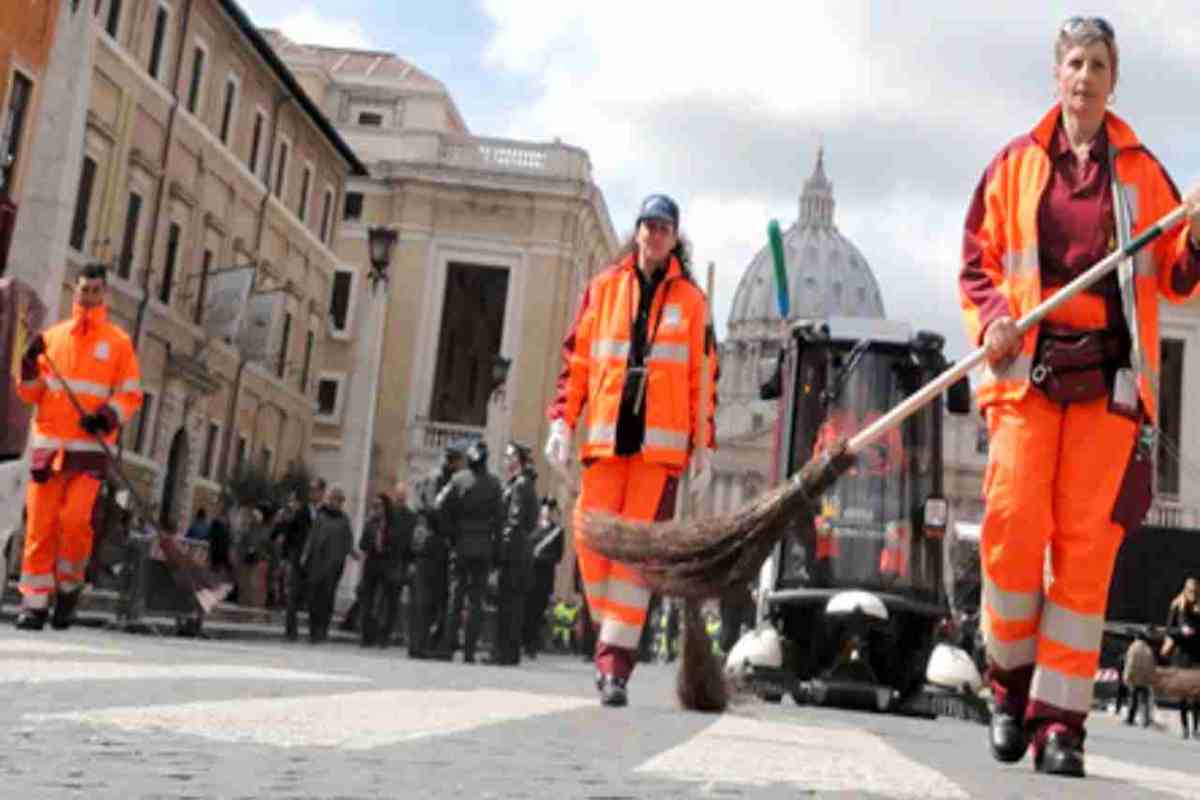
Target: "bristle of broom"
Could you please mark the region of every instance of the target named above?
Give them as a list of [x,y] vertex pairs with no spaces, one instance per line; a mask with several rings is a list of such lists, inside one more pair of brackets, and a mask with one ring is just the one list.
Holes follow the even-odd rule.
[[705,629],[700,610],[700,603],[696,600],[686,600],[683,613],[683,643],[680,665],[676,678],[676,692],[680,703],[685,709],[709,713],[719,713],[725,710],[729,702],[730,688],[720,664],[712,649],[712,643]]
[[727,516],[704,519],[676,520],[655,523],[633,522],[604,514],[584,514],[582,529],[587,545],[605,556],[637,568],[651,589],[664,594],[700,599],[720,594],[724,589],[752,578],[777,542],[789,531],[810,528],[816,515],[817,499],[855,461],[843,441],[810,462],[792,479]]

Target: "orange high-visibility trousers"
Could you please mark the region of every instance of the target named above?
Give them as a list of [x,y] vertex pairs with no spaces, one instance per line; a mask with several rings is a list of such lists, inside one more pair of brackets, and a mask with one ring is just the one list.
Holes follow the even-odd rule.
[[77,590],[82,587],[93,544],[92,514],[101,481],[86,472],[53,472],[48,481],[42,483],[30,482],[27,494],[27,518],[21,577],[19,584],[23,607],[33,609],[46,609],[53,591],[68,592]]
[[659,464],[650,463],[640,454],[605,458],[590,462],[583,467],[580,494],[575,510],[576,549],[587,602],[593,622],[599,626],[595,660],[598,671],[624,680],[631,674],[651,595],[640,576],[624,564],[608,559],[587,546],[580,535],[582,516],[586,511],[602,511],[628,519],[644,521],[669,519],[673,516],[678,475],[676,471]]
[[989,434],[989,461],[984,482],[986,508],[981,531],[983,622],[987,654],[998,703],[1006,712],[1024,716],[1027,727],[1035,730],[1044,722],[1059,722],[1081,730],[1091,704],[1111,575],[1125,529],[1112,520],[1114,505],[1133,452],[1138,425],[1131,419],[1109,412],[1107,399],[1061,406],[1032,388],[1020,402],[993,404],[986,411]]

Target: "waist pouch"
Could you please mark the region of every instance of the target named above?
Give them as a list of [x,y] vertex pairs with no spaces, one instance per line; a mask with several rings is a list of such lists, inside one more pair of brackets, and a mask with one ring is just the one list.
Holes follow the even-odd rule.
[[1080,330],[1043,324],[1040,331],[1031,377],[1032,382],[1052,401],[1065,404],[1094,401],[1107,396],[1112,375],[1121,364],[1123,348],[1120,335],[1106,330]]

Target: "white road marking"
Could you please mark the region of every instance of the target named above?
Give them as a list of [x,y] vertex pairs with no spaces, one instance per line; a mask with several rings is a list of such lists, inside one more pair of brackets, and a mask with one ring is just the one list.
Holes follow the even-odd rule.
[[1193,799],[1200,797],[1200,788],[1196,775],[1168,769],[1138,765],[1103,756],[1087,754],[1085,765],[1089,777],[1100,777],[1133,784],[1141,788],[1185,798]]
[[277,681],[326,683],[368,683],[368,679],[356,676],[251,666],[216,664],[181,664],[164,666],[131,662],[98,662],[34,659],[0,660],[0,683],[24,683],[35,684],[70,681],[151,680],[192,680]]
[[100,647],[85,645],[60,643],[30,639],[13,639],[5,638],[0,643],[0,656],[9,654],[72,655],[104,655],[109,656],[128,655],[128,651],[117,648]]
[[88,711],[26,716],[30,721],[67,720],[137,732],[163,729],[225,742],[246,742],[284,747],[331,747],[361,750],[422,738],[443,735],[596,705],[594,700],[511,691],[491,690],[462,691],[384,690],[318,696],[196,702],[176,705],[110,708]]
[[947,799],[968,798],[968,793],[937,771],[904,756],[872,733],[847,728],[806,726],[759,720],[727,714],[685,743],[665,751],[639,766],[635,771],[676,780],[706,784],[723,783],[756,785],[789,784],[809,791],[874,793],[895,798]]

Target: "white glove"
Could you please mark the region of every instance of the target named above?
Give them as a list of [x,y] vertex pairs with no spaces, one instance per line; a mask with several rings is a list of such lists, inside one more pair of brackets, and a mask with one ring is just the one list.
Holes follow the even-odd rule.
[[551,424],[544,451],[545,456],[550,465],[566,476],[571,455],[573,437],[573,431],[563,419],[556,419]]
[[711,458],[711,452],[707,447],[693,451],[689,466],[689,490],[693,495],[702,496],[708,489],[712,479]]

